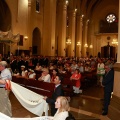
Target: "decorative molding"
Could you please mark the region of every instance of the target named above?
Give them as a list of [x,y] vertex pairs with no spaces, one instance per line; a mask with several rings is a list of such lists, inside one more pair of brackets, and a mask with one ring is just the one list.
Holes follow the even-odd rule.
[[31,7],[31,0],[28,0],[28,6]]
[[113,95],[109,106],[108,117],[112,120],[119,120],[120,116],[120,97],[118,97],[114,95]]

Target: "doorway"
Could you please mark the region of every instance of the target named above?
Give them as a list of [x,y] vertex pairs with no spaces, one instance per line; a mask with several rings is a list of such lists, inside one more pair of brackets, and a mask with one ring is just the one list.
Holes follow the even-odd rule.
[[40,55],[41,53],[41,34],[39,28],[36,27],[33,31],[32,45],[32,54],[35,55]]

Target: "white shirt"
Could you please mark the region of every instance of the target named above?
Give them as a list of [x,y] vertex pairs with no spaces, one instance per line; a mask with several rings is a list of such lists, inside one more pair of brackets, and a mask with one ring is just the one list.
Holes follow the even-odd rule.
[[45,82],[49,82],[49,84],[51,79],[50,74],[47,74],[47,75],[43,77],[43,81]]
[[34,77],[36,74],[37,73],[33,73],[29,75],[29,78],[34,78]]
[[40,66],[36,66],[35,70],[41,70],[43,68]]
[[65,120],[68,116],[68,111],[66,111],[58,113],[58,111],[57,111],[53,118],[53,120]]
[[[8,80],[6,79],[12,80],[12,78],[11,73],[9,69],[5,68],[5,69],[1,71],[1,77],[0,75],[1,78],[0,79],[3,80]],[[0,83],[0,87],[5,87],[5,85],[1,84]]]
[[25,77],[23,76],[25,76],[25,73],[29,72],[26,70],[24,71],[22,71],[21,76]]
[[104,68],[104,63],[98,63],[97,68]]

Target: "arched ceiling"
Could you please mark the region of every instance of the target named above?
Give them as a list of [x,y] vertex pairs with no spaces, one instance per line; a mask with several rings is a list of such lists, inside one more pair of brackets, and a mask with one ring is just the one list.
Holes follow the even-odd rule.
[[[99,13],[100,12],[100,8],[99,10],[97,9],[100,5],[101,7],[101,9],[105,9],[108,5],[109,6],[113,5],[114,4],[119,5],[115,3],[118,3],[119,0],[67,0],[69,1],[69,5],[68,6],[70,10],[75,8],[76,6],[78,10],[78,13],[76,13],[80,15],[84,14],[85,18],[88,19],[90,18],[95,11]],[[104,6],[101,5],[101,3],[104,3]],[[107,5],[106,7],[106,2],[107,4]]]

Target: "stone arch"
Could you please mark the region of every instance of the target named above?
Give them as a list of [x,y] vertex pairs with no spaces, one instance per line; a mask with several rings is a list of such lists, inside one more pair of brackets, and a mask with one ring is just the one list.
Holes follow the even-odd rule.
[[[11,12],[5,0],[0,0],[0,31],[4,31],[5,32],[11,30],[11,20],[12,22]],[[1,43],[0,44],[0,53],[3,54],[3,58],[5,54],[6,56],[9,52],[9,46],[5,44]]]
[[41,33],[38,27],[37,27],[33,30],[32,39],[32,54],[35,55],[40,55],[41,53]]
[[0,30],[3,31],[9,31],[11,28],[11,13],[9,8],[6,2],[4,1],[6,0],[0,0]]

